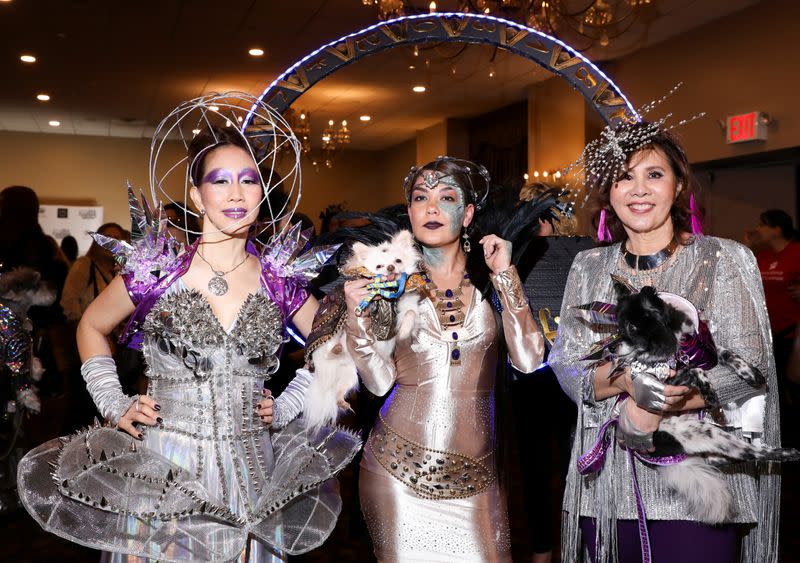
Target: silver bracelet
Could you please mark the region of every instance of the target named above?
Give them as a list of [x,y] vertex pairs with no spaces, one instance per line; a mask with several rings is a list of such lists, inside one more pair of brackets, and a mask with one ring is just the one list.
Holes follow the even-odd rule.
[[130,407],[138,399],[138,395],[132,397],[125,394],[122,389],[117,372],[114,360],[109,356],[94,356],[85,361],[81,367],[81,375],[86,383],[87,389],[95,404],[103,417],[114,425],[118,424],[119,420]]

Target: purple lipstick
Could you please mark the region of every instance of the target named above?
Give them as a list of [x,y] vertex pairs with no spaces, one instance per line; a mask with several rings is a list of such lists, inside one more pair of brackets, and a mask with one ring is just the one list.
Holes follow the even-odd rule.
[[244,217],[247,213],[247,209],[238,207],[234,208],[227,208],[222,211],[223,215],[229,218],[234,219],[240,219]]
[[433,230],[435,230],[444,226],[441,222],[431,221],[426,223],[423,226],[428,229]]

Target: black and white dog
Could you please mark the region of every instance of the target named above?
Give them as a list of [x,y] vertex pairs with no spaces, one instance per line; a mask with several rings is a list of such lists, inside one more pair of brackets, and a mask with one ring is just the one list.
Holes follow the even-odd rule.
[[[730,514],[731,494],[718,466],[741,461],[787,461],[800,459],[800,451],[760,445],[747,441],[709,420],[699,418],[697,413],[665,414],[653,438],[654,456],[686,454],[690,457],[679,463],[658,468],[669,486],[686,500],[696,518],[710,524],[723,523]],[[636,361],[649,366],[675,362],[687,338],[696,338],[699,330],[708,330],[701,323],[696,309],[688,300],[673,294],[657,292],[655,288],[647,286],[638,291],[621,279],[615,277],[614,286],[617,297],[616,315],[618,339],[608,347],[619,368]],[[679,366],[676,374],[664,383],[697,388],[709,408],[721,407],[709,379],[707,370],[689,365]],[[716,348],[708,333],[708,341],[718,359],[718,365],[726,366],[740,378],[755,389],[765,386],[766,381],[761,372],[732,351]]]

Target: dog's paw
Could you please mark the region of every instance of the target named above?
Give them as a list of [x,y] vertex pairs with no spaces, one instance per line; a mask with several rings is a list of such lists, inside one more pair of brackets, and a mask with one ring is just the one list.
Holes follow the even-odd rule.
[[675,386],[684,386],[697,389],[708,407],[715,407],[719,406],[719,400],[711,385],[706,372],[699,368],[689,368],[679,372],[673,377],[666,381],[667,384]]
[[729,350],[721,350],[719,356],[720,363],[727,366],[733,370],[737,376],[748,384],[754,387],[761,387],[766,383],[766,379],[761,372],[754,366],[746,361],[739,355]]

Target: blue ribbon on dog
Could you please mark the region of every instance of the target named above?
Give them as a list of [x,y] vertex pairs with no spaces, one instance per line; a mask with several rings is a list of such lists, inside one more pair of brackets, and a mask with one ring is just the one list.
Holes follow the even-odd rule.
[[405,287],[408,277],[408,273],[402,273],[397,279],[390,281],[383,281],[383,275],[376,276],[366,287],[369,292],[367,296],[361,300],[355,311],[356,315],[360,316],[367,308],[374,298],[379,295],[383,298],[390,299],[395,299],[399,297],[404,293]]

